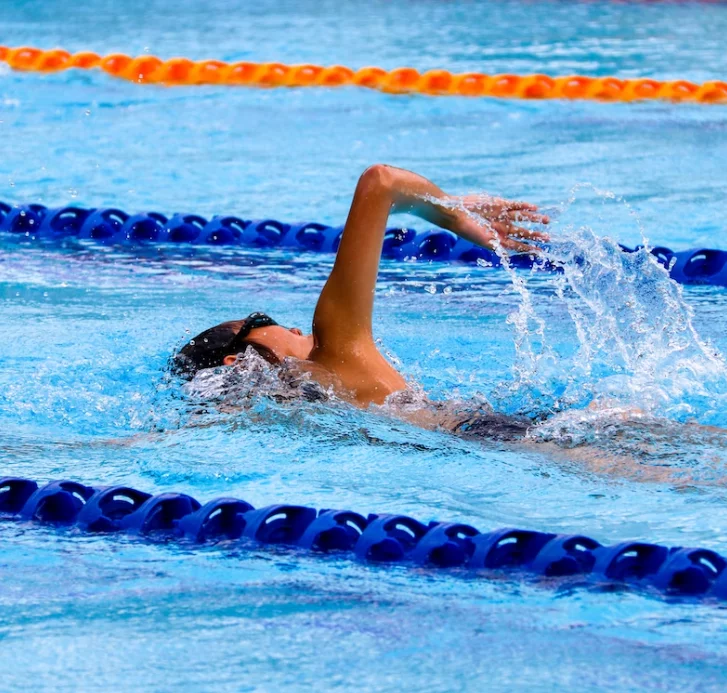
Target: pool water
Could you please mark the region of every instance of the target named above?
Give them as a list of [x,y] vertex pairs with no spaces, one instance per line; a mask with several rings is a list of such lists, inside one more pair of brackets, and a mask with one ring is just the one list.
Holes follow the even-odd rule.
[[[631,538],[727,551],[725,434],[695,426],[727,427],[727,293],[721,288],[675,286],[645,254],[616,254],[615,243],[724,247],[727,110],[721,107],[476,100],[392,96],[361,90],[238,90],[226,88],[142,88],[95,73],[13,74],[0,68],[0,200],[142,209],[342,222],[359,173],[377,160],[417,170],[451,192],[485,190],[539,203],[553,213],[553,254],[567,265],[562,275],[419,263],[383,263],[374,324],[384,350],[410,380],[439,400],[489,402],[496,410],[546,418],[526,447],[465,440],[402,423],[384,411],[256,399],[241,409],[228,394],[201,413],[199,399],[164,374],[167,359],[186,339],[214,323],[264,309],[284,324],[306,327],[333,258],[306,253],[44,245],[21,239],[0,238],[0,474],[133,486],[149,492],[184,491],[201,500],[229,494],[259,505],[282,502],[468,522],[483,530],[506,526],[591,535],[605,543]],[[2,690],[244,690],[361,688],[365,690],[722,691],[727,683],[727,619],[716,604],[671,600],[638,592],[589,590],[504,576],[496,581],[402,567],[381,568],[279,550],[158,544],[1,522],[0,657]],[[259,2],[254,9],[223,1],[16,2],[0,16],[3,44],[205,57],[506,72],[718,79],[727,74],[727,5],[682,3],[460,2]]]

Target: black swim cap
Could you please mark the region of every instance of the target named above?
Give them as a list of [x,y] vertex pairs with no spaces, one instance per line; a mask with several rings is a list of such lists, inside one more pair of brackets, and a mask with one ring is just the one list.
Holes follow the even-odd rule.
[[244,319],[225,322],[208,329],[196,336],[171,358],[170,365],[172,372],[183,377],[192,378],[198,370],[222,365],[225,357],[232,354],[244,353],[248,345],[243,342],[253,329],[278,325],[278,323],[264,313],[254,312]]

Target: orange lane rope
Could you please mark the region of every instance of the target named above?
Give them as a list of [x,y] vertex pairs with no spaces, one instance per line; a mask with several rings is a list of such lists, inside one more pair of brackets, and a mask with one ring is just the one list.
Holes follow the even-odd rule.
[[99,68],[112,76],[138,83],[149,83],[169,85],[218,85],[272,87],[328,87],[355,85],[397,94],[414,93],[478,97],[541,99],[583,99],[609,101],[661,100],[710,104],[727,103],[727,81],[711,81],[699,84],[684,80],[666,81],[578,76],[552,77],[542,74],[520,76],[511,74],[489,75],[478,73],[453,74],[446,70],[432,70],[422,73],[413,68],[399,68],[389,71],[376,67],[365,67],[355,71],[345,66],[287,65],[282,63],[226,62],[215,60],[194,61],[184,58],[173,58],[165,61],[150,55],[135,57],[116,53],[104,57],[92,52],[71,53],[61,49],[44,50],[30,47],[13,48],[0,46],[0,59],[16,70],[43,72],[51,72],[74,68],[81,69]]

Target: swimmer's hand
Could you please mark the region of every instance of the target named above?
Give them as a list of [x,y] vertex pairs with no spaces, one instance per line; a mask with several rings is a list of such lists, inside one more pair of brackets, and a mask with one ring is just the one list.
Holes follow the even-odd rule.
[[440,226],[475,244],[491,249],[501,249],[514,252],[537,253],[541,251],[537,243],[546,241],[550,238],[546,233],[520,226],[521,223],[546,225],[550,221],[547,216],[539,213],[536,204],[508,200],[483,194],[459,196],[448,195],[428,180],[411,172],[391,167],[377,167],[376,171],[385,181],[384,185],[390,192],[392,199],[391,212],[406,212],[416,215]]
[[536,205],[529,203],[488,196],[484,195],[450,196],[446,204],[455,214],[454,223],[451,229],[460,236],[476,244],[492,249],[501,248],[515,252],[538,253],[540,248],[532,242],[545,242],[549,240],[548,233],[530,229],[517,225],[522,222],[547,225],[550,221],[548,216],[539,213]]

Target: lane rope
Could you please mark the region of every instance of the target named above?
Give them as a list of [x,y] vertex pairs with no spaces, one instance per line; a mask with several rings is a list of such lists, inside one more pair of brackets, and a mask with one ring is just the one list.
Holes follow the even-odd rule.
[[219,85],[257,87],[335,87],[351,85],[373,89],[392,94],[420,93],[435,96],[457,96],[514,99],[558,99],[632,102],[643,100],[657,100],[709,104],[727,104],[727,81],[714,80],[698,84],[687,80],[621,79],[614,77],[593,77],[578,75],[554,77],[543,74],[528,75],[468,73],[454,74],[447,70],[435,69],[422,73],[410,66],[388,70],[378,67],[366,67],[356,70],[341,65],[325,66],[310,64],[290,65],[278,62],[261,63],[246,61],[231,63],[218,60],[194,61],[181,57],[166,60],[150,55],[134,57],[119,53],[104,56],[88,51],[73,54],[63,49],[45,50],[33,47],[0,47],[0,58],[14,70],[50,73],[70,69],[100,69],[112,76],[140,84],[187,85]]
[[[175,214],[169,216],[156,212],[131,214],[115,208],[91,209],[73,206],[50,209],[40,204],[12,205],[0,201],[0,231],[16,237],[32,240],[60,241],[70,238],[110,245],[173,244],[190,248],[217,246],[238,246],[262,249],[269,248],[295,249],[327,253],[336,253],[344,226],[331,226],[317,222],[287,223],[273,219],[247,220],[231,215],[215,216],[211,220],[196,214]],[[446,230],[434,229],[424,231],[392,226],[386,230],[381,256],[391,260],[453,262],[498,267],[503,263],[497,253],[464,240]],[[703,248],[674,251],[665,246],[650,248],[651,254],[667,269],[674,280],[683,284],[704,284],[727,287],[727,251]],[[510,266],[522,268],[558,269],[529,254],[516,254],[509,257]],[[621,246],[624,252],[634,252],[641,249]]]
[[242,499],[223,496],[203,504],[187,494],[166,492],[155,496],[127,486],[92,487],[69,480],[53,481],[42,486],[32,480],[14,477],[0,478],[0,518],[76,528],[86,532],[131,534],[150,541],[180,540],[192,544],[232,542],[240,548],[279,544],[320,554],[337,554],[369,563],[388,564],[404,563],[434,569],[455,569],[472,577],[494,577],[504,572],[522,576],[539,576],[557,584],[564,580],[594,586],[621,585],[674,597],[704,598],[721,601],[727,599],[727,561],[716,552],[701,548],[670,547],[639,541],[606,546],[583,534],[568,535],[512,528],[482,533],[470,524],[433,522],[427,524],[401,514],[371,514],[365,517],[356,512],[280,504],[257,508]]

